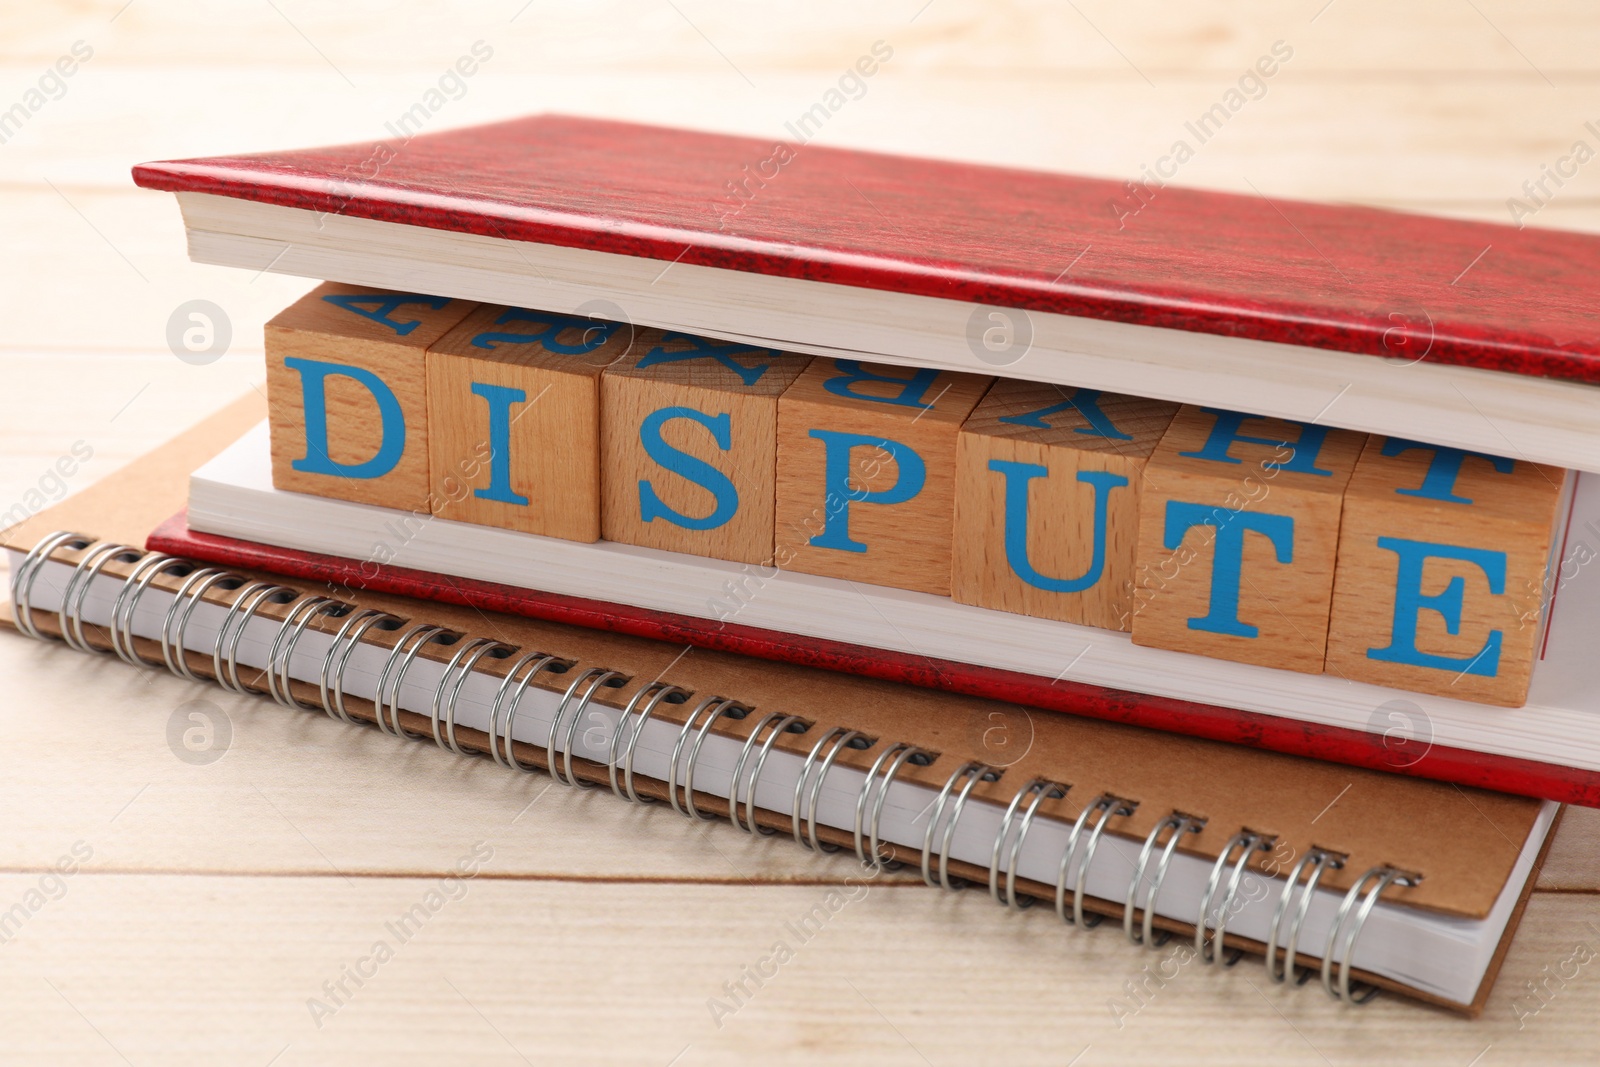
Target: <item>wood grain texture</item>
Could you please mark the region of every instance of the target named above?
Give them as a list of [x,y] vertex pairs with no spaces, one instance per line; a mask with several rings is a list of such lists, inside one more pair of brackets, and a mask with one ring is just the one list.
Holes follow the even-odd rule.
[[431,484],[442,496],[437,512],[441,517],[586,542],[600,539],[600,377],[606,366],[627,349],[627,331],[617,326],[494,305],[480,306],[428,348],[426,359]]
[[[1317,21],[1315,34],[1296,61],[1319,72],[1344,75],[1471,71],[1504,83],[1539,82],[1540,68],[1566,85],[1594,74],[1600,32],[1584,22],[1582,0],[1543,0],[1523,6],[1490,9],[1496,24],[1539,64],[1536,70],[1470,12],[1449,4],[1420,7],[1406,34],[1375,41],[1364,32],[1376,9],[1364,4],[1342,20]],[[1083,22],[1071,12],[1025,3],[984,4],[977,0],[953,0],[946,9],[925,11],[897,37],[939,78],[1003,69],[1014,78],[1045,71],[1061,78],[1138,81],[1138,73],[1102,39],[1082,36]],[[1163,7],[1156,25],[1106,0],[1087,0],[1079,6],[1143,70],[1163,84],[1178,78],[1235,74],[1255,58],[1259,41],[1303,23],[1270,0],[1212,1]],[[221,38],[256,41],[256,49],[237,57],[238,64],[301,74],[327,65],[269,10],[228,17],[199,0],[169,0],[119,27],[122,48],[140,57],[176,63]],[[887,29],[895,23],[893,11],[836,0],[815,4],[806,18],[786,19],[781,42],[748,23],[738,0],[714,0],[698,7],[695,22],[749,70],[784,66],[827,75],[866,15]],[[691,26],[652,11],[638,11],[620,0],[594,4],[594,18],[614,24],[624,19],[640,38],[657,41],[660,51],[623,55],[582,35],[593,23],[576,12],[555,12],[535,33],[519,20],[509,29],[515,37],[557,36],[574,46],[549,57],[549,65],[565,75],[599,67],[609,74],[644,69],[659,78],[698,71],[705,44]],[[405,26],[361,23],[361,31],[380,53],[348,46],[335,50],[339,65],[365,74],[450,58],[455,37],[501,28],[504,19],[470,9],[462,13],[423,9]],[[24,11],[15,21],[15,41],[8,51],[19,59],[53,60],[60,51],[58,20]],[[296,21],[312,39],[347,43],[356,19],[310,7],[295,12]],[[1404,49],[1410,34],[1439,42],[1436,50],[1421,55]],[[114,2],[91,9],[115,11]]]
[[1508,706],[1525,703],[1560,546],[1557,510],[1570,472],[1529,462],[1418,447],[1374,435],[1363,451],[1345,498],[1327,663],[1329,671],[1351,679]]
[[1310,673],[1323,672],[1343,494],[1366,435],[1272,419],[1244,418],[1187,405],[1180,410],[1146,466],[1140,505],[1138,560],[1132,634],[1135,643]]
[[788,569],[949,596],[950,590],[951,540],[955,493],[956,442],[962,423],[994,380],[983,376],[818,359],[780,399],[778,437],[777,564]]
[[1565,810],[1551,850],[1536,885],[1541,889],[1587,892],[1592,890],[1592,884],[1600,873],[1600,808],[1569,807]]
[[[1274,987],[1256,965],[1226,969],[1177,964],[1175,950],[1133,954],[1117,929],[1074,930],[1044,911],[1010,913],[976,893],[939,895],[918,887],[772,887],[614,884],[497,878],[502,837],[457,834],[460,855],[481,841],[496,852],[470,880],[412,879],[216,878],[81,873],[66,881],[67,893],[38,912],[6,951],[11,963],[0,979],[9,1044],[19,1062],[68,1064],[257,1062],[434,1064],[446,1058],[510,1067],[559,1054],[565,1062],[705,1064],[855,1062],[893,1063],[1086,1062],[1229,1065],[1275,1057],[1292,1064],[1395,1062],[1459,1067],[1485,1051],[1513,1062],[1586,1065],[1598,995],[1589,962],[1531,1015],[1525,987],[1595,940],[1585,898],[1546,895],[1531,902],[1527,934],[1511,949],[1501,989],[1474,1023],[1381,997],[1357,1015],[1310,987]],[[794,955],[730,1014],[713,1005],[783,939]],[[851,896],[818,932],[803,942],[787,928],[833,892]],[[439,902],[403,943],[387,926],[417,906]],[[24,894],[41,876],[30,872],[0,880],[4,900]],[[1159,968],[1173,977],[1142,999],[1130,995]],[[323,988],[359,965],[367,977],[332,995]],[[382,940],[391,951],[377,964],[373,947]],[[313,999],[335,1010],[314,1015]]]
[[[79,437],[96,450],[71,487],[77,491],[226,399],[260,385],[259,326],[306,284],[188,263],[171,203],[125,186],[129,160],[374,138],[479,35],[502,56],[436,122],[450,124],[514,117],[536,99],[565,110],[774,136],[879,34],[893,42],[898,57],[820,142],[1130,178],[1275,38],[1287,36],[1298,50],[1287,76],[1184,169],[1183,182],[1238,192],[1390,205],[1504,222],[1507,197],[1567,149],[1591,114],[1597,28],[1581,0],[1418,5],[1402,20],[1370,0],[1340,0],[1324,12],[1263,0],[1129,6],[1094,0],[1070,6],[944,0],[917,14],[852,2],[763,15],[731,0],[672,8],[538,8],[509,23],[506,9],[395,8],[391,18],[336,6],[223,7],[193,0],[96,0],[70,8],[27,4],[9,11],[0,69],[19,92],[80,35],[98,46],[95,60],[0,153],[7,232],[0,363],[21,404],[0,421],[0,497],[16,502]],[[824,1056],[919,1064],[999,1059],[1079,1064],[1398,1063],[1591,1063],[1597,987],[1590,964],[1524,1024],[1512,1012],[1523,986],[1588,942],[1600,869],[1593,811],[1568,811],[1542,882],[1569,892],[1536,894],[1487,1014],[1474,1024],[1384,998],[1350,1013],[1311,989],[1278,990],[1251,967],[1180,976],[1119,1030],[1107,1005],[1149,962],[1105,927],[1086,937],[1002,912],[980,897],[908,892],[822,939],[722,1030],[711,1026],[704,1000],[766,949],[773,929],[809,896],[627,882],[628,863],[658,862],[692,878],[708,855],[686,820],[651,818],[652,849],[630,848],[599,798],[551,791],[525,816],[521,856],[568,855],[580,871],[594,846],[617,840],[616,864],[566,882],[506,882],[494,898],[473,892],[319,1032],[303,1001],[369,942],[373,922],[427,881],[282,875],[320,862],[304,843],[229,874],[128,878],[86,870],[7,950],[0,1005],[10,1060],[53,1065],[120,1063],[96,1028],[138,1063],[369,1063],[375,1054],[422,1065],[465,1056],[514,1066],[525,1061],[493,1032],[499,1026],[526,1056],[584,1062],[813,1062]],[[24,644],[25,659],[6,661],[7,710],[70,718],[75,737],[101,729],[151,740],[167,710],[118,712],[140,687],[112,665],[56,676],[62,652]],[[8,798],[12,832],[33,843],[6,905],[78,838],[77,797],[105,777],[139,788],[141,760],[101,743]],[[400,764],[371,827],[351,829],[426,877],[455,861],[441,836],[404,831],[466,802],[462,824],[500,817],[422,761]],[[161,807],[182,830],[152,847],[153,818],[117,846],[118,859],[155,863],[206,852],[272,814],[215,801],[206,767]],[[176,361],[161,337],[170,310],[197,295],[218,301],[234,319],[234,349],[207,368]],[[344,790],[339,766],[377,768],[340,738],[328,744],[327,805],[285,810],[325,849],[320,826],[372,811],[357,779]],[[1600,231],[1593,169],[1528,221]],[[281,762],[247,729],[237,756],[279,805],[297,796]],[[111,826],[135,820],[158,782]],[[445,976],[486,1013],[460,1004]],[[165,746],[133,745],[174,763]]]
[[[19,743],[0,753],[0,799],[28,812],[0,850],[0,869],[33,869],[48,865],[79,837],[93,844],[98,871],[239,875],[272,871],[333,879],[420,875],[447,870],[461,854],[457,839],[463,826],[492,827],[499,842],[500,874],[519,877],[664,881],[835,881],[853,872],[850,861],[815,858],[787,841],[721,832],[705,844],[707,826],[643,813],[608,796],[557,787],[544,775],[513,774],[485,759],[460,759],[322,717],[293,714],[266,700],[187,683],[164,672],[133,672],[111,657],[84,659],[62,645],[31,643],[7,634],[0,641],[0,668],[8,678],[27,679],[26,697],[0,709],[0,723]],[[47,817],[31,799],[60,791]],[[51,720],[35,714],[40,706],[57,709]],[[181,731],[200,730],[186,747]],[[101,770],[83,776],[85,762]]]
[[[425,351],[476,306],[468,302],[326,282],[278,314],[266,325],[267,383],[272,438],[273,484],[281,489],[429,513],[440,496],[430,482]],[[322,397],[321,433],[307,433],[307,397]],[[361,381],[357,374],[369,375],[376,381]]]
[[[772,559],[778,398],[806,369],[811,357],[641,328],[626,353],[609,366],[602,380],[602,530],[607,540],[752,564],[764,564]],[[649,454],[651,447],[680,468],[673,471]],[[678,457],[713,468],[709,474]]]
[[[1179,407],[1175,404],[1000,378],[962,426],[958,444],[951,596],[957,601],[1000,610],[1126,631],[1131,625],[1139,492],[1145,463]],[[1007,478],[1023,476],[992,469],[994,463],[1044,468],[1026,487],[1028,524],[1023,539],[1026,567],[1044,580],[1089,579],[1100,541],[1101,566],[1096,580],[1081,590],[1051,590],[1021,575],[1007,548]],[[1097,482],[1079,477],[1084,472],[1103,472],[1122,480]]]

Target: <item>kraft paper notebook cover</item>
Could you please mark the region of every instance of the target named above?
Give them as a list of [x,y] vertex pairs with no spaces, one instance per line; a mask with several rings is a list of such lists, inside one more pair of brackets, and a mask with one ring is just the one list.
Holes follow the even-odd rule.
[[397,141],[153,163],[134,168],[138,185],[177,193],[196,261],[649,324],[795,351],[1007,375],[1319,422],[1588,470],[1600,465],[1600,237],[1426,217],[1364,207],[1315,204],[763,140],[567,116],[545,115]]
[[[342,603],[260,573],[195,569],[179,560],[130,548],[182,500],[187,472],[235,435],[253,407],[247,402],[228,409],[116,475],[5,533],[13,598],[5,621],[29,634],[270,693],[284,704],[378,725],[464,753],[488,751],[503,764],[608,786],[627,798],[665,798],[683,814],[775,828],[811,849],[831,844],[908,862],[935,885],[967,879],[1013,905],[1037,896],[1083,926],[1097,913],[1123,919],[1129,937],[1150,944],[1157,928],[1193,938],[1199,958],[1232,958],[1214,939],[1222,926],[1228,948],[1259,952],[1292,943],[1330,991],[1357,1001],[1364,981],[1472,1014],[1483,1008],[1559,812],[1553,804],[1367,772],[1113,724],[1029,712],[1013,706],[641,639],[368,592]],[[55,529],[90,531],[106,540],[48,534]],[[1049,906],[1022,921],[1053,924]]]

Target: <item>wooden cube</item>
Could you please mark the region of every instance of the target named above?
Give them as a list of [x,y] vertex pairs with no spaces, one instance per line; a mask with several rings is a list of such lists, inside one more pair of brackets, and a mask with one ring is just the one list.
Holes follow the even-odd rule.
[[1516,706],[1525,703],[1542,627],[1568,471],[1528,462],[1374,436],[1363,452],[1345,496],[1326,670],[1345,678],[1497,705]]
[[1134,643],[1313,673],[1322,672],[1343,496],[1366,435],[1321,426],[1186,405],[1179,411],[1146,466],[1140,506],[1132,633]]
[[431,347],[426,356],[431,486],[438,498],[436,512],[440,517],[590,543],[600,538],[600,380],[605,367],[625,353],[631,340],[631,327],[500,305],[481,305]]
[[811,357],[658,330],[641,330],[629,354],[607,369],[602,379],[602,532],[607,540],[746,563],[765,564],[772,558],[775,461],[779,396],[803,373]]
[[430,508],[425,351],[477,306],[471,302],[326,282],[281,312],[264,327],[274,486],[280,489],[417,511]]
[[1043,383],[1003,379],[996,382],[965,422],[958,437],[951,596],[959,602],[1033,616],[1126,631],[1131,623],[1139,492],[1145,466],[1178,409],[1178,404]]
[[985,376],[818,358],[779,401],[777,522],[775,564],[799,571],[949,596],[950,592],[951,538],[955,492],[956,443],[961,426],[994,379]]

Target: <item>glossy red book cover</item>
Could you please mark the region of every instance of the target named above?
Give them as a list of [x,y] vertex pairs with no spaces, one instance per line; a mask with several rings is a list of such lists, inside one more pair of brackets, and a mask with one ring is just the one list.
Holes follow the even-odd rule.
[[577,117],[541,115],[491,125],[419,135],[407,141],[151,163],[133,169],[144,188],[199,192],[430,228],[955,300],[1587,382],[1600,382],[1600,237],[1421,216],[1365,207],[1318,204],[875,153]]
[[329,583],[331,595],[346,598],[371,590],[686,644],[1011,702],[1045,710],[1119,722],[1319,759],[1592,807],[1600,807],[1600,773],[1541,762],[1438,745],[1399,743],[1383,734],[1315,724],[1265,714],[1105,688],[682,615],[290,549],[191,531],[182,511],[149,534],[147,549],[224,566],[259,569],[299,579]]

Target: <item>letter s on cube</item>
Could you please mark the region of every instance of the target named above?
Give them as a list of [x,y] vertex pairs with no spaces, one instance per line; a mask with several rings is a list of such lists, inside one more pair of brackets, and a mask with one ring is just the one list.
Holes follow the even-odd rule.
[[639,329],[629,349],[608,366],[601,380],[601,530],[606,540],[745,563],[766,565],[773,556],[774,481],[779,397],[805,369],[811,357],[654,329]]
[[274,316],[265,329],[273,482],[280,489],[416,511],[428,509],[428,429],[424,359],[426,349],[477,306],[470,302],[327,282]]

